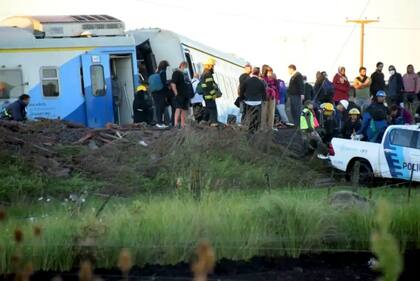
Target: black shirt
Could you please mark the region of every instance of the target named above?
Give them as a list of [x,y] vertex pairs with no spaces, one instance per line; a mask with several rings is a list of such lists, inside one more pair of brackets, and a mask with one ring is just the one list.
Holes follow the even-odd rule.
[[244,97],[246,102],[247,101],[262,101],[265,96],[266,86],[265,84],[260,78],[256,77],[251,77],[248,79],[246,79],[240,88],[240,95]]
[[173,72],[173,73],[171,82],[175,84],[179,96],[186,96],[188,95],[187,90],[187,85],[185,81],[185,78],[184,73],[179,70],[177,70]]
[[376,71],[371,75],[371,82],[372,80],[370,87],[370,95],[372,96],[376,96],[377,92],[381,90],[384,91],[385,89],[385,84],[384,75],[382,72]]
[[291,77],[288,90],[288,95],[295,96],[297,96],[304,95],[305,89],[304,90],[304,85],[303,76],[298,72],[297,72]]

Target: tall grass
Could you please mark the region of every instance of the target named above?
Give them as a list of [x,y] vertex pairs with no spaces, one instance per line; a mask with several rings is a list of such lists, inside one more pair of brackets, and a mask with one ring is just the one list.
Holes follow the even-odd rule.
[[[25,236],[22,246],[24,256],[33,260],[35,269],[52,270],[63,270],[70,269],[82,255],[88,253],[96,258],[96,267],[108,268],[116,266],[121,248],[129,249],[137,265],[152,264],[174,264],[184,261],[189,261],[196,245],[203,239],[210,241],[215,250],[218,259],[246,260],[254,256],[290,256],[297,257],[303,253],[313,253],[325,251],[369,250],[370,234],[374,224],[374,212],[355,208],[343,210],[331,207],[327,202],[327,190],[278,190],[256,193],[240,191],[230,192],[203,192],[199,201],[189,193],[181,190],[177,194],[146,196],[128,199],[116,199],[107,206],[99,218],[94,217],[101,202],[97,199],[91,198],[77,217],[71,216],[60,203],[28,205],[22,212],[22,205],[7,209],[9,220],[0,223],[0,273],[10,272],[12,268],[10,261],[16,250],[13,240],[13,231],[17,228],[21,229]],[[374,198],[386,197],[393,198],[393,209],[391,221],[391,231],[404,247],[420,249],[420,226],[419,222],[420,206],[420,193],[415,191],[410,204],[401,204],[401,199],[396,192],[376,191]],[[34,226],[41,226],[43,236],[37,237],[32,235]],[[29,215],[36,218],[26,219]]]

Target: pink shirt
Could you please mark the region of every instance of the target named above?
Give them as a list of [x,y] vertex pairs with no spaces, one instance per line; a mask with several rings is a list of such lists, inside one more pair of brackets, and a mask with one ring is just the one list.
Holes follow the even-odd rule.
[[420,79],[418,75],[414,73],[415,74],[408,74],[408,73],[403,76],[403,80],[404,88],[405,92],[414,93],[419,93],[420,91]]

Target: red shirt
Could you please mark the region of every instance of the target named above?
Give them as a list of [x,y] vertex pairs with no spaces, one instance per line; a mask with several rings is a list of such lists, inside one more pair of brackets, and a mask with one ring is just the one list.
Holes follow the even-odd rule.
[[334,89],[334,95],[333,99],[335,102],[339,102],[341,100],[348,100],[349,98],[350,84],[347,78],[347,77],[340,75],[342,74],[337,73],[334,77],[333,81]]

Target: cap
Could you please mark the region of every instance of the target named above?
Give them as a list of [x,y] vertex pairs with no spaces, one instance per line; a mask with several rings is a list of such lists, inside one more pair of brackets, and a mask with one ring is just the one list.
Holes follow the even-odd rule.
[[386,93],[383,91],[381,90],[376,93],[376,97],[386,97]]

